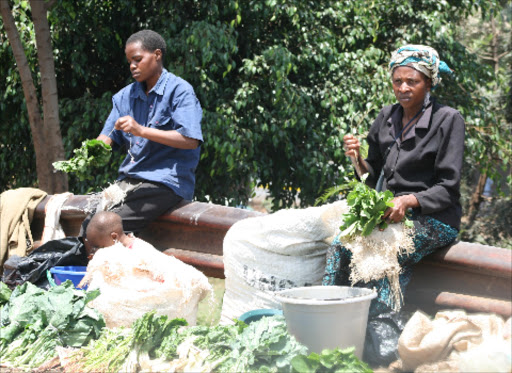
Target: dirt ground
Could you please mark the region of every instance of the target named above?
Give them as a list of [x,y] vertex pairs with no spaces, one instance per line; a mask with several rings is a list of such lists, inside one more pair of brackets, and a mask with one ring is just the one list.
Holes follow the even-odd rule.
[[[55,364],[51,365],[53,366],[47,365],[45,364],[46,367],[41,367],[37,369],[29,370],[29,372],[40,373],[63,373],[65,369],[61,368],[59,363]],[[25,373],[28,371],[23,369],[6,366],[2,364],[0,364],[0,372],[3,373]]]

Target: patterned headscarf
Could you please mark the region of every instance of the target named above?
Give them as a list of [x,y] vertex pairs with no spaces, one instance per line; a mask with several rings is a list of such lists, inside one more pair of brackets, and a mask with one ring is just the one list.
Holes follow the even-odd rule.
[[421,72],[432,80],[432,90],[436,87],[441,80],[438,73],[447,73],[451,75],[452,71],[445,62],[440,60],[437,51],[429,46],[419,45],[406,45],[393,52],[389,66],[391,75],[396,67],[407,65]]

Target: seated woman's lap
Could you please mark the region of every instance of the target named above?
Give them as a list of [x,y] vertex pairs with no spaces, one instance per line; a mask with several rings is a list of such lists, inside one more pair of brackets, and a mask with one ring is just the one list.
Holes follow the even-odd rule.
[[[428,216],[413,214],[412,218],[415,228],[413,239],[415,250],[411,255],[399,255],[398,261],[402,270],[399,276],[400,287],[403,295],[410,281],[413,270],[413,266],[426,256],[431,254],[437,250],[454,242],[458,234],[457,230],[439,221]],[[326,269],[323,280],[323,285],[327,286],[332,285],[351,286],[350,279],[350,265],[352,253],[344,247],[337,237],[328,249],[326,263]],[[365,283],[360,282],[353,285],[356,286],[370,288],[376,288],[378,293],[378,297],[372,301],[370,308],[370,316],[379,314],[383,312],[389,312],[391,301],[391,290],[390,283],[386,278]]]

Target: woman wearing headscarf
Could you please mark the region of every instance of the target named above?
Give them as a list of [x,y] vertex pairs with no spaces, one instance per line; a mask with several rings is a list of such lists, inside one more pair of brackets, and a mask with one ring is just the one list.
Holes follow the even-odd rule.
[[[359,140],[350,134],[343,137],[346,155],[356,158],[362,173],[368,173],[366,184],[380,191],[389,190],[394,194],[393,207],[388,208],[383,217],[388,223],[401,222],[408,211],[415,228],[413,233],[414,251],[411,255],[400,255],[398,261],[402,269],[399,278],[400,287],[403,294],[411,277],[413,265],[436,250],[454,242],[457,236],[462,212],[459,189],[464,150],[465,122],[457,110],[439,103],[429,94],[440,82],[440,73],[452,73],[445,62],[440,61],[438,53],[431,47],[420,45],[406,45],[396,50],[392,55],[389,65],[393,90],[398,103],[383,108],[369,130],[367,141],[369,146],[367,159],[361,157]],[[377,289],[378,297],[371,303],[365,351],[365,358],[379,364],[388,363],[397,358],[396,345],[403,323],[390,305],[391,300],[390,285],[387,278],[357,285]],[[324,285],[349,285],[351,253],[336,239],[328,250]]]

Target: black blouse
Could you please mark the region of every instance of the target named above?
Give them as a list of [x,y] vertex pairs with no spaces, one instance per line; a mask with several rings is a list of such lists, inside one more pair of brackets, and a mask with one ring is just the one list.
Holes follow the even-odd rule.
[[[384,177],[383,190],[391,190],[395,196],[413,194],[421,206],[417,209],[420,214],[428,215],[459,230],[462,211],[460,203],[460,182],[464,151],[465,123],[460,113],[455,109],[439,104],[433,99],[413,128],[406,133],[403,140],[398,139],[392,147],[384,164]],[[367,139],[369,146],[367,161],[369,168],[368,185],[375,187],[383,165],[383,158],[387,149],[401,130],[403,109],[399,104],[384,107],[371,127]]]

